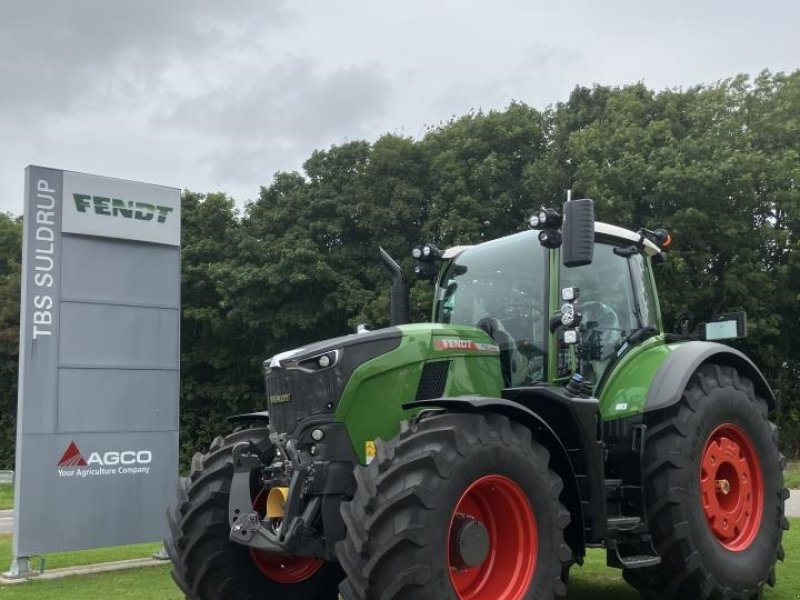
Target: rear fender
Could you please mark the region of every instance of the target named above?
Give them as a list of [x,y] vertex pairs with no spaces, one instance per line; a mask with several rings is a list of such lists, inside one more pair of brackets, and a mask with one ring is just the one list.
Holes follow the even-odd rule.
[[644,409],[645,413],[662,410],[675,404],[679,401],[693,374],[704,364],[715,364],[733,367],[740,374],[753,382],[756,394],[767,402],[769,409],[773,409],[775,405],[775,397],[765,377],[751,359],[737,349],[718,343],[701,341],[691,341],[683,344],[672,352],[660,367],[653,379],[646,397]]

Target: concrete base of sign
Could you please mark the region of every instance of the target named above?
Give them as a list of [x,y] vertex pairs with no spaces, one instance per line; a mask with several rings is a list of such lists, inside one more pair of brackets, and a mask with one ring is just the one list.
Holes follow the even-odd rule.
[[[28,570],[27,573],[17,569],[17,574],[13,575],[14,565],[12,563],[12,571],[0,575],[0,585],[7,584],[16,584],[34,580],[38,581],[60,579],[65,577],[133,569],[138,568],[165,565],[164,561],[152,559],[135,559],[129,560],[78,566],[49,570],[41,574],[37,572]],[[20,559],[17,563],[19,567]]]
[[169,561],[170,559],[165,546],[162,544],[161,548],[156,552],[152,556],[153,559],[163,561]]
[[2,574],[2,577],[12,580],[22,579],[40,574],[32,570],[31,571],[29,557],[17,557],[12,560],[9,572]]

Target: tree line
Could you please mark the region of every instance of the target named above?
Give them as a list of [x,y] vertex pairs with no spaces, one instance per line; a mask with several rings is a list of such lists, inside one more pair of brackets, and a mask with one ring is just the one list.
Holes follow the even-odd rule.
[[[764,72],[754,78],[741,76],[711,85],[656,91],[643,85],[576,87],[567,100],[540,111],[517,101],[501,111],[473,112],[429,128],[420,139],[385,134],[375,142],[355,141],[313,152],[299,172],[279,172],[241,212],[227,194],[183,192],[182,254],[181,455],[184,462],[208,440],[228,429],[227,415],[265,407],[261,362],[269,355],[313,341],[346,333],[363,321],[378,326],[388,323],[388,279],[376,250],[381,244],[411,272],[410,247],[425,240],[443,247],[480,242],[527,228],[529,214],[541,205],[559,205],[567,188],[577,197],[595,198],[598,219],[630,228],[667,226],[674,238],[667,262],[656,269],[662,308],[668,327],[687,310],[701,320],[719,312],[745,310],[749,319],[749,337],[737,344],[763,369],[779,397],[775,417],[781,426],[784,453],[800,454],[800,198],[800,70],[790,74]],[[0,214],[0,468],[13,468],[20,273],[21,218]],[[431,300],[430,283],[417,281],[411,288],[414,319],[427,319]]]

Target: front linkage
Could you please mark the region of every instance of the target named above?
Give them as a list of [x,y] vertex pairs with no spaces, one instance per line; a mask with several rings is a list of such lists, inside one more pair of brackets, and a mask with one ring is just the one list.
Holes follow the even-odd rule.
[[[228,508],[231,541],[261,551],[335,561],[334,545],[344,537],[345,531],[339,512],[340,500],[354,496],[356,485],[352,470],[357,461],[344,428],[338,423],[318,423],[305,427],[297,438],[284,434],[270,433],[273,451],[267,455],[251,442],[238,444],[232,449],[234,469]],[[253,505],[253,487],[269,491],[266,500],[261,493],[255,495],[260,505]]]

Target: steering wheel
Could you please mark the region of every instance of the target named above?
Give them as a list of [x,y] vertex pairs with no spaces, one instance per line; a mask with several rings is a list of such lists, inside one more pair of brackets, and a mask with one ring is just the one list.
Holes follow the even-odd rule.
[[613,354],[622,338],[623,329],[618,315],[612,307],[602,301],[588,301],[581,304],[582,316],[581,329],[588,332],[596,331],[600,334],[601,352],[600,360],[604,360]]

